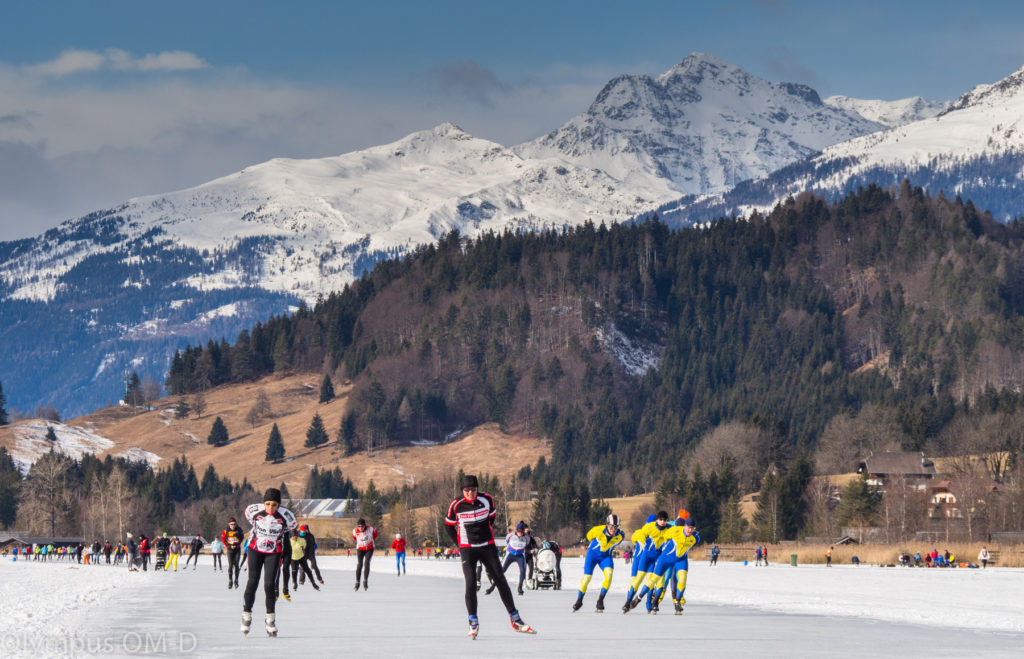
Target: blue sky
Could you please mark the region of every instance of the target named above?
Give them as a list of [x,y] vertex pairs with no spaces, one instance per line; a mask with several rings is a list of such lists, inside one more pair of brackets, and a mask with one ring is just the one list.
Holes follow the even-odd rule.
[[477,136],[510,145],[542,135],[585,109],[607,80],[621,73],[660,74],[692,52],[710,52],[764,79],[808,83],[822,94],[891,99],[920,95],[933,100],[950,100],[977,84],[993,82],[1024,66],[1024,3],[919,1],[839,3],[788,0],[624,2],[373,2],[80,2],[66,1],[5,6],[0,44],[0,240],[34,235],[63,220],[137,196],[191,186],[274,157],[321,157],[391,141],[448,120]]

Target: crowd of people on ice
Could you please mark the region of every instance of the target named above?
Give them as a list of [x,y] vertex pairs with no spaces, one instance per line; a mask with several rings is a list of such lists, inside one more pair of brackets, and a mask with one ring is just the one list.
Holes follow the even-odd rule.
[[[243,514],[251,529],[245,533],[233,516],[210,546],[214,570],[222,572],[227,562],[228,589],[239,589],[242,566],[248,571],[243,597],[241,632],[249,633],[258,587],[263,582],[266,633],[277,636],[276,602],[281,596],[290,601],[291,591],[308,582],[317,591],[325,583],[317,562],[317,540],[306,524],[299,525],[293,513],[281,505],[281,491],[270,487],[260,502],[249,505]],[[626,542],[619,516],[613,513],[587,533],[582,576],[571,611],[579,611],[596,571],[601,581],[594,609],[603,612],[620,545],[630,571],[629,584],[622,610],[625,615],[643,603],[648,613],[656,613],[667,594],[678,616],[684,609],[690,550],[701,541],[694,517],[682,509],[672,520],[666,510],[651,514]],[[479,491],[477,478],[469,474],[462,479],[462,496],[451,501],[445,517],[445,528],[454,546],[449,550],[421,548],[415,555],[461,559],[470,638],[478,635],[480,627],[477,606],[482,574],[485,570],[490,584],[485,593],[497,591],[515,631],[532,634],[537,632],[523,621],[504,573],[514,564],[519,568],[517,594],[523,595],[524,579],[533,579],[539,546],[526,522],[521,520],[505,534],[505,561],[501,563],[493,527],[498,509],[491,495]],[[152,559],[154,570],[178,571],[180,554],[189,553],[182,569],[197,568],[204,542],[198,535],[185,541],[165,533],[155,538],[128,533],[125,542],[64,546],[44,545],[21,548],[23,561],[73,561],[83,564],[127,565],[129,571],[147,571]],[[368,590],[371,563],[380,532],[360,518],[352,532],[357,559],[354,590]],[[902,565],[933,566],[956,565],[956,556],[937,551],[899,556]],[[407,541],[398,533],[384,552],[394,551],[396,575],[404,576]],[[550,541],[543,543],[543,550],[550,550],[553,560],[551,587],[561,589],[561,547]],[[755,551],[755,565],[768,565],[767,546],[759,545]],[[984,547],[978,558],[984,568],[991,556]],[[711,550],[711,565],[716,565],[720,550],[716,544]],[[826,565],[831,566],[833,547],[826,551]],[[11,551],[17,561],[20,549]]]

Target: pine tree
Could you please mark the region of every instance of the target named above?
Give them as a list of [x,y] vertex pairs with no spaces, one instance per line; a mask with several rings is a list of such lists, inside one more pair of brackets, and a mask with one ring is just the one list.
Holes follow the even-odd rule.
[[208,443],[215,446],[223,446],[227,444],[229,440],[229,433],[222,419],[218,415],[215,419],[208,437]]
[[180,397],[177,402],[174,408],[174,415],[176,419],[182,419],[186,418],[191,410],[191,407],[184,397]]
[[281,482],[279,489],[281,493],[282,499],[286,501],[292,498],[288,490],[286,483]]
[[7,425],[9,422],[9,418],[6,409],[6,399],[3,390],[2,382],[0,382],[0,426]]
[[382,517],[382,502],[380,494],[375,485],[374,481],[371,479],[362,495],[360,502],[359,515],[366,520],[367,524],[373,526],[378,526]]
[[723,507],[722,520],[719,529],[718,541],[731,544],[743,542],[748,525],[747,521],[743,516],[739,503],[739,499],[737,495],[733,495]]
[[335,396],[333,385],[329,374],[325,374],[320,388],[319,403],[326,403],[331,401]]
[[269,462],[277,462],[285,457],[285,449],[280,431],[276,422],[272,428],[269,436],[266,449],[265,460]]
[[348,412],[342,419],[338,434],[338,445],[343,447],[344,455],[350,455],[354,453],[356,448],[356,416],[355,412]]
[[44,438],[52,442],[57,442],[57,437],[53,428],[53,426],[47,425],[47,432]]
[[139,407],[143,402],[144,397],[142,391],[142,384],[137,372],[133,371],[128,379],[126,384],[125,403],[133,407]]
[[313,416],[311,425],[307,431],[306,438],[305,447],[315,448],[329,441],[329,437],[324,427],[323,421],[318,413]]

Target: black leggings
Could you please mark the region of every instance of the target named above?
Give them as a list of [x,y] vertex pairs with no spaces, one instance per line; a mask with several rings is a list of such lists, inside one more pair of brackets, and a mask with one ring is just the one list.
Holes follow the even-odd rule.
[[228,549],[229,577],[229,582],[232,581],[237,582],[240,574],[240,548]]
[[195,553],[190,553],[187,559],[185,567],[186,567],[194,560],[197,567],[199,559],[199,552]]
[[306,559],[311,569],[315,574],[318,580],[322,582],[323,580],[317,564],[316,557],[315,553],[313,553]]
[[502,571],[497,550],[493,544],[482,547],[460,547],[462,565],[465,581],[465,601],[468,614],[475,616],[477,611],[476,570],[478,562],[482,564],[491,580],[496,586],[503,603],[510,614],[516,610],[512,593]]
[[213,564],[214,570],[218,569],[223,570],[222,559],[222,553],[213,553]]
[[357,557],[356,582],[358,584],[360,580],[360,573],[362,573],[362,580],[365,586],[368,582],[368,577],[370,569],[370,563],[374,551],[373,547],[369,549],[357,549]]
[[303,578],[308,577],[311,584],[315,586],[314,578],[307,561],[308,560],[304,558],[299,560],[293,559],[291,568],[292,572],[292,576],[293,588],[297,588],[299,576],[302,574]]
[[275,613],[276,594],[278,570],[281,563],[281,553],[264,554],[254,550],[250,550],[247,557],[248,579],[244,594],[243,611],[251,612],[262,571],[266,604],[266,613]]

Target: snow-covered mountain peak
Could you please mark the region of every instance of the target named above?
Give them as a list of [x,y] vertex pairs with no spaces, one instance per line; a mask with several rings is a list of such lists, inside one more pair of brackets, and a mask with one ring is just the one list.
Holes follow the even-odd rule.
[[547,135],[514,149],[522,157],[558,158],[573,165],[599,169],[655,198],[720,191],[746,179],[758,177],[837,142],[883,128],[855,113],[823,104],[815,91],[805,85],[769,82],[711,55],[695,53],[656,78],[644,75],[621,75],[610,81],[600,92],[588,110]]
[[999,104],[1018,96],[1024,95],[1024,66],[1008,76],[993,84],[981,84],[962,96],[952,103],[946,112],[952,112],[973,106]]
[[848,111],[857,113],[867,119],[878,123],[890,128],[900,126],[936,116],[949,107],[949,102],[942,102],[930,101],[918,96],[893,101],[860,99],[839,95],[826,98],[824,102],[829,105]]

